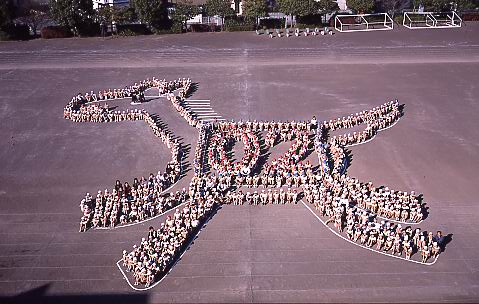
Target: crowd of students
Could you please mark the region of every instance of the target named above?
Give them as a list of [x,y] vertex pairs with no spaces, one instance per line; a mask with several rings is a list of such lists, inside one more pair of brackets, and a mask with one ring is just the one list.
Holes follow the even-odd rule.
[[166,174],[159,173],[155,176],[151,173],[148,179],[142,177],[139,181],[136,177],[131,186],[127,181],[123,184],[117,179],[115,186],[111,192],[106,189],[103,193],[100,189],[94,199],[88,192],[80,204],[80,208],[82,212],[82,216],[80,222],[80,232],[86,231],[90,228],[112,228],[118,225],[143,221],[162,213],[174,207],[178,204],[178,198],[181,192],[171,193],[162,193],[166,184],[172,183]]
[[396,122],[400,118],[401,113],[398,101],[394,100],[368,111],[363,111],[347,117],[339,118],[335,120],[326,121],[322,123],[323,130],[332,131],[339,129],[347,129],[365,123],[366,127],[363,131],[350,133],[332,137],[329,141],[330,143],[345,146],[363,143],[374,137],[379,130],[387,128]]
[[242,190],[235,192],[226,192],[224,204],[241,205],[247,204],[254,205],[281,204],[287,204],[297,203],[299,198],[299,194],[297,190],[289,188],[286,191],[281,188],[279,191],[277,189],[273,190],[269,189],[267,191],[263,189],[261,192],[256,191],[252,192],[248,191],[244,194]]
[[[176,181],[181,171],[180,160],[181,146],[160,125],[156,119],[144,111],[131,111],[117,114],[105,107],[76,98],[64,117],[77,121],[100,121],[112,113],[110,122],[136,118],[144,120],[172,151],[172,160],[165,173],[134,181],[132,185],[117,183],[112,191],[99,192],[95,199],[88,194],[81,204],[83,214],[80,230],[84,231],[90,227],[112,227],[118,224],[144,220],[182,204],[157,230],[151,227],[147,235],[131,252],[123,251],[123,266],[132,273],[136,284],[143,284],[147,287],[169,270],[190,239],[207,219],[218,204],[256,205],[296,203],[303,197],[315,207],[327,225],[332,222],[337,231],[352,241],[379,251],[402,255],[408,260],[418,252],[421,256],[421,262],[425,263],[439,254],[445,239],[439,231],[436,235],[409,227],[402,228],[401,224],[420,222],[423,218],[424,205],[415,193],[400,192],[362,182],[346,175],[347,157],[344,147],[369,140],[379,131],[395,123],[401,114],[398,102],[392,101],[371,110],[319,124],[316,118],[303,122],[233,121],[206,123],[199,121],[186,105],[185,98],[191,86],[190,79],[183,79],[173,82],[158,81],[154,79],[152,83],[164,94],[183,118],[191,125],[199,129],[193,164],[194,174],[189,189],[167,194],[161,193]],[[256,168],[261,152],[261,131],[265,136],[265,146],[273,147],[281,142],[292,141],[290,148],[281,156],[273,159],[258,172]],[[234,141],[243,141],[244,156],[234,165],[228,155]],[[365,131],[327,137],[327,132],[354,127],[366,123]],[[318,155],[320,165],[318,171],[305,159],[314,149]],[[150,82],[146,81],[141,88],[149,88]],[[172,92],[176,90],[180,91],[176,97]],[[257,189],[275,187],[279,189]]]
[[348,194],[348,190],[338,185],[334,179],[325,178],[320,185],[308,185],[304,187],[304,191],[305,199],[316,207],[320,216],[326,219],[325,224],[333,223],[336,230],[346,236],[348,239],[382,252],[399,255],[403,255],[405,259],[410,259],[416,253],[421,254],[421,262],[426,263],[430,257],[435,258],[439,254],[444,243],[444,238],[439,231],[434,238],[432,232],[423,231],[419,228],[413,229],[410,226],[403,228],[401,224],[379,219],[375,216],[374,212],[359,208]]
[[[107,105],[100,105],[98,101],[119,99],[139,94],[152,87],[158,88],[160,94],[169,94],[168,99],[177,90],[180,97],[184,99],[191,87],[191,80],[185,78],[168,82],[153,78],[152,80],[148,79],[124,89],[117,89],[100,92],[98,96],[93,93],[83,95],[79,94],[68,103],[64,110],[64,118],[79,122],[111,122],[129,120],[142,120],[146,122],[153,132],[170,150],[171,160],[167,165],[164,173],[159,172],[156,176],[152,173],[147,180],[143,176],[139,181],[136,177],[131,187],[126,181],[123,185],[118,180],[113,190],[103,192],[99,191],[95,200],[87,193],[80,206],[83,213],[80,224],[80,231],[85,231],[91,227],[113,227],[117,225],[137,221],[141,221],[156,215],[175,205],[169,202],[171,196],[161,194],[177,181],[182,171],[181,162],[182,147],[180,142],[172,136],[170,132],[165,129],[156,117],[143,110],[112,111]],[[169,201],[165,205],[164,200]]]
[[127,271],[132,272],[135,281],[134,285],[143,284],[148,288],[154,281],[156,277],[164,275],[173,265],[179,254],[184,250],[187,243],[194,235],[194,234],[208,218],[222,198],[215,188],[203,188],[201,192],[197,191],[193,182],[189,194],[182,196],[179,202],[185,203],[183,207],[179,207],[172,215],[167,217],[165,222],[161,224],[160,228],[156,230],[151,226],[147,237],[142,239],[141,244],[133,246],[133,250],[129,253],[124,249],[122,258],[123,264]]
[[[208,150],[208,160],[210,165],[221,175],[232,175],[236,176],[240,175],[250,175],[256,166],[261,151],[258,137],[252,131],[239,128],[233,128],[228,131],[219,131],[212,134],[210,138],[210,142]],[[233,164],[231,160],[227,155],[234,143],[238,139],[242,140],[244,147],[244,154],[241,160]]]

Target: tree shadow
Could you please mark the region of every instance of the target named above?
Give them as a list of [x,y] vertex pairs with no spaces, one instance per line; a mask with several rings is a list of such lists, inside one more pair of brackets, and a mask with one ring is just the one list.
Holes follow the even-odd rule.
[[15,303],[22,304],[30,304],[34,303],[47,304],[66,303],[70,304],[83,303],[122,304],[145,304],[149,302],[149,295],[146,293],[115,294],[111,293],[89,294],[57,294],[51,295],[47,293],[51,283],[47,283],[47,284],[40,286],[14,296],[8,297],[0,296],[0,303],[5,304]]

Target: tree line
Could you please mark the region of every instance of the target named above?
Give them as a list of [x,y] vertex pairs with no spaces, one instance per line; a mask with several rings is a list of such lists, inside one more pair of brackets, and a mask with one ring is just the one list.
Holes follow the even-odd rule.
[[[68,29],[75,35],[79,35],[101,25],[110,24],[120,24],[140,23],[145,24],[154,31],[167,30],[176,27],[185,28],[188,20],[200,13],[207,16],[218,16],[222,18],[232,18],[237,15],[232,6],[232,0],[207,0],[204,5],[195,5],[192,0],[179,0],[174,4],[164,0],[130,0],[130,6],[121,7],[105,5],[94,11],[92,0],[50,0],[49,5],[41,5],[33,0],[25,0],[22,9],[15,8],[12,0],[0,0],[0,32],[12,24],[16,20],[29,26],[30,30],[34,33],[49,20]],[[276,0],[273,5],[268,0],[242,0],[243,20],[251,20],[256,23],[260,17],[267,16],[269,12],[279,12],[289,16],[304,16],[331,13],[339,9],[336,2],[332,0]],[[412,0],[411,4],[412,8],[424,7],[427,11],[463,10],[477,7],[477,0]],[[402,0],[347,0],[347,6],[356,13],[369,13],[377,11],[384,11],[394,14]]]

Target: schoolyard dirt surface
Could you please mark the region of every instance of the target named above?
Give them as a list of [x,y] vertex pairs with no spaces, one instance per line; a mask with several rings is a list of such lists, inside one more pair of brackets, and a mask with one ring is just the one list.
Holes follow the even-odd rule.
[[[151,37],[71,39],[0,43],[0,274],[0,301],[123,303],[193,302],[479,302],[478,218],[479,214],[479,127],[479,24],[467,23],[462,29],[410,30],[400,28],[393,31],[368,33],[337,33],[333,36],[274,38],[247,33],[199,33]],[[420,228],[452,234],[452,240],[433,266],[424,266],[380,255],[346,242],[330,232],[301,204],[290,206],[224,206],[208,223],[183,257],[162,283],[146,292],[133,291],[115,265],[124,248],[129,250],[145,236],[148,226],[159,226],[164,217],[130,227],[79,233],[80,201],[85,193],[112,187],[116,179],[124,181],[164,169],[170,154],[142,121],[104,124],[76,123],[63,119],[63,107],[76,93],[124,86],[152,76],[169,79],[189,76],[199,87],[190,99],[209,100],[214,111],[225,119],[306,120],[315,115],[322,121],[369,109],[395,98],[405,105],[404,115],[394,127],[382,132],[371,142],[351,148],[353,159],[347,174],[398,190],[422,192],[430,212]],[[196,144],[197,130],[188,126],[165,99],[160,98],[139,106],[159,115],[172,131],[190,145],[190,162]],[[192,173],[191,169],[174,190],[187,186]]]

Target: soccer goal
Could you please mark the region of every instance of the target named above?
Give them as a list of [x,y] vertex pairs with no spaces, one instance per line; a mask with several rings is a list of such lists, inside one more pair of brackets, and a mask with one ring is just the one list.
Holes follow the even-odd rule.
[[413,29],[443,28],[460,28],[462,25],[462,19],[458,16],[456,12],[452,11],[453,12],[404,12],[403,24],[406,28]]
[[386,13],[379,13],[375,14],[369,14],[347,15],[336,15],[335,20],[335,29],[340,32],[346,32],[369,31],[388,30],[392,30],[394,26],[393,19]]

